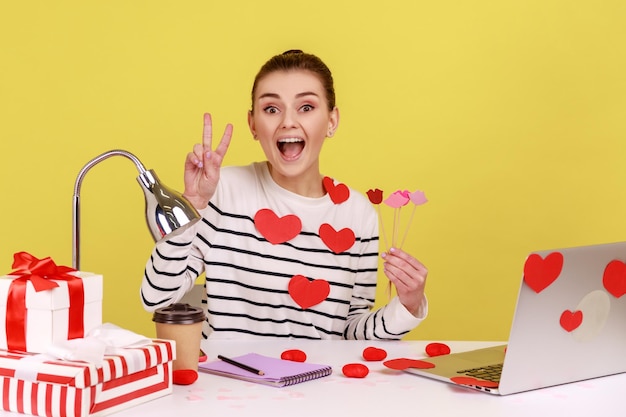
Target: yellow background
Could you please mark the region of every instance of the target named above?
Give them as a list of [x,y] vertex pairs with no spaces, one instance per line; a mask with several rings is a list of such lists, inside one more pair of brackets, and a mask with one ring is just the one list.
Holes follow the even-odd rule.
[[[341,115],[340,129],[323,150],[323,172],[365,193],[368,189],[425,191],[430,201],[416,210],[405,246],[431,269],[427,288],[431,316],[408,337],[432,340],[472,339],[499,340],[507,338],[525,257],[528,251],[624,240],[626,233],[626,121],[626,4],[621,0],[605,1],[537,0],[344,2],[333,0],[311,2],[275,1],[58,1],[6,1],[0,8],[0,274],[10,272],[14,252],[25,250],[39,257],[51,256],[60,264],[71,265],[71,202],[75,178],[84,163],[102,152],[119,147],[135,154],[169,186],[181,190],[184,155],[201,139],[202,112],[211,111],[218,131],[229,121],[236,126],[227,164],[245,164],[264,157],[245,125],[252,79],[260,66],[270,56],[295,47],[319,55],[333,69]],[[139,284],[153,244],[143,217],[143,196],[134,179],[138,173],[130,161],[120,157],[108,159],[88,172],[82,187],[82,269],[104,274],[104,320],[152,336],[151,316],[142,309],[138,296]],[[382,209],[388,238],[392,228],[391,210]],[[378,304],[386,302],[385,285],[380,285]],[[113,201],[124,200],[124,212],[115,212]],[[412,211],[408,205],[400,215],[406,223]]]

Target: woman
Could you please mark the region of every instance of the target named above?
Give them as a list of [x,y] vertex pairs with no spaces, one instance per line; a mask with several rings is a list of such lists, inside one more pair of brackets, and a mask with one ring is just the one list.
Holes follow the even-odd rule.
[[331,72],[318,57],[300,51],[288,51],[270,59],[257,74],[252,89],[252,106],[248,116],[249,129],[259,142],[268,160],[241,167],[221,167],[232,136],[232,126],[228,124],[217,148],[212,150],[212,124],[210,114],[204,117],[203,143],[195,145],[185,160],[184,195],[202,214],[203,220],[183,233],[156,246],[147,264],[141,290],[144,307],[149,311],[176,302],[193,286],[197,277],[204,271],[208,313],[203,334],[204,338],[261,337],[283,337],[317,339],[399,339],[422,321],[428,312],[424,292],[427,270],[418,260],[398,248],[383,253],[385,274],[397,289],[397,296],[377,311],[370,311],[374,303],[378,261],[378,221],[376,211],[363,195],[320,173],[319,155],[326,138],[334,136],[339,121]]

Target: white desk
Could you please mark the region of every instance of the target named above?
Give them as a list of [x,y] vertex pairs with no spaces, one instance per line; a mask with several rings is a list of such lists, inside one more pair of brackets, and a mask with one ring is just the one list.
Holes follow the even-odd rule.
[[[423,352],[427,342],[326,341],[272,340],[250,341],[203,341],[203,348],[211,360],[218,354],[233,356],[253,352],[279,357],[285,349],[301,349],[308,355],[308,362],[331,364],[334,372],[328,377],[283,388],[276,388],[202,373],[192,386],[174,386],[174,394],[113,414],[117,417],[146,416],[152,417],[239,416],[263,417],[296,416],[350,417],[355,416],[379,417],[402,416],[477,416],[484,417],[499,416],[514,417],[542,416],[593,417],[598,414],[607,417],[626,415],[626,406],[623,402],[626,385],[626,374],[596,379],[502,397],[487,394],[388,369],[379,362],[364,362],[361,356],[364,347],[375,346],[388,351],[388,359],[403,357],[419,358],[425,356]],[[345,378],[341,370],[343,365],[354,362],[365,363],[371,371],[364,379]],[[497,344],[492,342],[448,342],[453,352]],[[17,414],[0,412],[0,416],[17,416]]]

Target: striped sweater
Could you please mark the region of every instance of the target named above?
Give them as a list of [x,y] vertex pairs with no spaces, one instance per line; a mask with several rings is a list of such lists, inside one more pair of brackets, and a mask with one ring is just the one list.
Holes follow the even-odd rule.
[[[208,207],[202,211],[202,220],[180,234],[157,243],[147,263],[141,289],[141,295],[145,309],[151,311],[179,300],[193,285],[200,274],[205,273],[207,319],[203,331],[204,338],[281,337],[315,339],[398,339],[419,324],[426,314],[427,306],[423,306],[419,319],[409,313],[396,298],[380,309],[372,311],[377,280],[378,252],[378,220],[376,212],[366,197],[351,189],[347,201],[335,204],[328,194],[320,198],[308,198],[290,192],[277,185],[270,176],[266,162],[241,167],[223,167],[217,190]],[[263,209],[264,214],[272,213],[264,219],[258,214]]]

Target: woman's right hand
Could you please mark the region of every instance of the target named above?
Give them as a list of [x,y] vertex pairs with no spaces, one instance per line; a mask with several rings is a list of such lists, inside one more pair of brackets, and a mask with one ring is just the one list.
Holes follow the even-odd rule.
[[186,158],[184,173],[184,191],[183,195],[190,201],[197,210],[201,210],[207,207],[209,201],[213,196],[217,187],[219,180],[221,164],[228,149],[231,140],[233,128],[231,124],[226,125],[222,138],[217,148],[213,151],[212,146],[212,121],[210,113],[204,113],[203,143],[194,145],[193,152],[189,153]]

